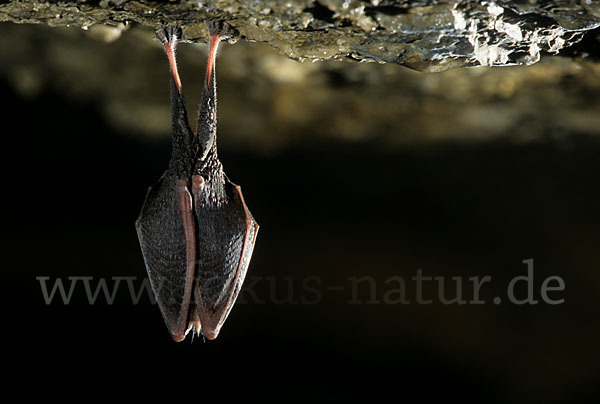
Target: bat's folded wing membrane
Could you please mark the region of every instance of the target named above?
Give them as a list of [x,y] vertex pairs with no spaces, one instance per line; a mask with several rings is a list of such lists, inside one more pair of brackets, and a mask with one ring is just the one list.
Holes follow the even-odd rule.
[[196,306],[202,327],[202,334],[209,339],[216,338],[220,330],[236,300],[244,280],[250,260],[259,226],[256,222],[245,204],[240,188],[226,179],[225,190],[228,196],[227,203],[217,206],[202,203],[202,199],[194,194],[196,216],[198,225],[197,239],[198,245],[197,255],[196,280],[194,294],[196,301]]
[[195,250],[195,245],[191,197],[184,183],[165,175],[156,185],[150,188],[136,224],[137,233],[152,288],[160,310],[174,340],[179,341],[185,339],[188,323],[188,315],[194,274]]

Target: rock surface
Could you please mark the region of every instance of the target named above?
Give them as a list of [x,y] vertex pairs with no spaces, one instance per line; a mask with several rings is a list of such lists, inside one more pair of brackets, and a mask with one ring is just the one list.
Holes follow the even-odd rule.
[[118,36],[120,31],[135,23],[155,29],[165,23],[177,23],[183,25],[185,39],[194,42],[206,41],[206,31],[202,22],[207,19],[223,19],[235,26],[245,40],[267,43],[289,58],[314,61],[340,59],[364,60],[397,63],[422,71],[438,71],[461,66],[497,66],[530,64],[539,61],[541,53],[555,53],[581,40],[585,33],[600,26],[600,3],[592,1],[471,1],[426,1],[290,0],[282,2],[273,0],[259,0],[240,2],[234,0],[161,2],[144,0],[133,1],[121,0],[54,2],[32,0],[28,1],[10,1],[0,5],[0,20],[18,23],[44,23],[51,26],[74,26],[89,29],[99,24],[113,27],[108,35]]
[[[278,55],[265,45],[240,41],[234,46],[222,46],[217,63],[219,90],[219,118],[220,142],[223,146],[262,153],[330,140],[347,141],[376,141],[392,147],[403,147],[451,141],[474,142],[504,139],[525,143],[542,139],[564,140],[571,135],[600,136],[600,64],[591,58],[548,56],[532,66],[494,67],[478,67],[423,74],[394,64],[325,62],[315,63],[299,63]],[[112,39],[111,30],[52,28],[39,25],[0,24],[0,52],[3,56],[0,77],[22,99],[37,99],[45,95],[99,110],[108,124],[120,133],[146,138],[169,139],[170,133],[169,75],[164,52],[151,31],[138,26],[129,30],[117,41],[106,44],[107,36]],[[206,46],[182,44],[178,49],[180,69],[190,114],[199,102],[206,59]]]
[[[380,142],[388,147],[401,147],[451,141],[474,142],[502,139],[523,143],[544,139],[564,140],[573,135],[600,136],[600,28],[594,28],[598,23],[598,2],[509,2],[435,2],[402,2],[399,6],[385,1],[366,3],[325,1],[315,2],[241,2],[205,2],[201,8],[195,1],[162,3],[142,1],[56,3],[8,2],[0,5],[0,20],[43,24],[0,24],[0,77],[20,98],[59,97],[69,103],[86,104],[100,112],[108,124],[121,133],[166,139],[170,136],[168,73],[164,52],[152,33],[161,23],[183,21],[187,40],[203,42],[205,33],[203,18],[226,18],[236,25],[243,37],[235,46],[221,46],[218,62],[220,143],[224,146],[262,153],[331,140]],[[190,112],[199,101],[206,58],[205,44],[182,44],[179,48],[179,63]],[[395,63],[347,63],[356,60],[390,61]],[[424,74],[396,63],[426,71],[447,70]],[[452,66],[475,66],[467,69],[446,69]],[[498,68],[505,64],[532,64]]]

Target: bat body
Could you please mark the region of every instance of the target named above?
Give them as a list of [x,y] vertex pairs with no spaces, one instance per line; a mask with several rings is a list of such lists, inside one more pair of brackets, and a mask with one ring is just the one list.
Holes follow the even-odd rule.
[[240,188],[228,179],[218,158],[216,138],[216,94],[215,61],[217,48],[220,40],[232,34],[233,29],[224,23],[208,22],[210,46],[206,77],[199,113],[196,134],[190,129],[175,57],[175,48],[179,32],[178,28],[166,28],[159,35],[167,54],[171,71],[172,131],[172,155],[168,168],[156,184],[149,188],[142,210],[136,222],[136,229],[151,285],[163,317],[174,340],[182,341],[190,330],[211,339],[216,338],[236,299],[246,274],[259,227],[246,205]]

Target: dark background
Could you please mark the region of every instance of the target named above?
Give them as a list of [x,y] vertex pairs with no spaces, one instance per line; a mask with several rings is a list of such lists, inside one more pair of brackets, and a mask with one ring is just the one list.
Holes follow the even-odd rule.
[[[6,79],[0,85],[6,102],[2,108],[4,146],[0,155],[3,167],[2,234],[5,366],[11,373],[7,383],[27,382],[26,395],[65,396],[82,387],[91,398],[130,390],[139,399],[153,398],[160,392],[190,394],[194,400],[275,396],[282,401],[330,401],[361,402],[386,398],[402,401],[546,402],[596,402],[600,396],[598,340],[600,336],[598,293],[600,285],[600,193],[597,180],[600,169],[600,139],[567,127],[558,141],[551,133],[539,133],[531,142],[519,143],[503,138],[474,142],[443,141],[412,147],[393,147],[376,137],[354,141],[324,139],[299,142],[270,154],[226,146],[219,152],[229,178],[243,187],[246,202],[261,226],[247,280],[253,288],[233,310],[216,341],[172,342],[158,310],[146,297],[134,306],[123,283],[112,306],[101,297],[91,306],[80,283],[68,306],[58,300],[45,304],[37,277],[67,280],[69,276],[92,276],[94,288],[98,279],[125,275],[145,279],[145,269],[133,227],[147,188],[162,174],[170,154],[169,140],[127,136],[106,123],[96,100],[76,101],[49,86],[32,98],[23,98]],[[418,306],[410,279],[421,267],[425,276],[492,277],[492,281],[481,289],[486,305],[444,305],[436,298],[437,288],[426,287],[424,293],[434,304]],[[534,289],[537,300],[542,280],[555,274],[565,280],[566,288],[550,297],[566,299],[563,304],[512,305],[506,298],[506,287],[513,277],[526,274],[523,260],[534,258]],[[396,274],[406,279],[409,305],[369,304],[370,290],[362,285],[353,297],[349,278],[372,276],[379,301],[390,287],[385,281]],[[319,297],[314,305],[297,301],[316,297],[301,283],[311,276],[320,277]],[[464,284],[464,298],[471,299],[469,288]],[[492,304],[495,295],[503,298],[502,304]],[[526,289],[519,285],[516,295],[523,296]],[[343,290],[328,290],[327,286],[343,286]]]

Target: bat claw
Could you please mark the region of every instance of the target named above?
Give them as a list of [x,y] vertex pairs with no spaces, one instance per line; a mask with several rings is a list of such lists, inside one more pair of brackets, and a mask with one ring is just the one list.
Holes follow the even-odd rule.
[[182,37],[182,28],[176,25],[174,26],[165,26],[160,29],[156,34],[157,39],[162,42],[165,47],[169,44],[173,45],[172,44],[176,43],[178,39]]
[[222,21],[205,21],[210,36],[215,36],[220,38],[218,39],[225,40],[230,39],[239,36],[239,32],[233,27],[227,23]]

